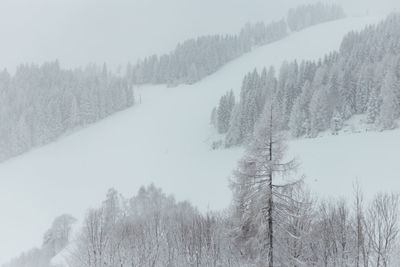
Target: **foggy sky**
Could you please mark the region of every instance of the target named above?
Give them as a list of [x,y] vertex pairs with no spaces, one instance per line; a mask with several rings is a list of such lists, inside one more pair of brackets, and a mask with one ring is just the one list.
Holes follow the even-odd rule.
[[[13,70],[18,63],[40,63],[51,60],[59,59],[63,66],[81,66],[91,62],[101,63],[106,62],[113,66],[142,58],[150,54],[167,52],[182,40],[204,34],[237,32],[247,21],[263,21],[267,22],[284,17],[288,9],[301,3],[317,1],[313,0],[300,1],[295,0],[155,0],[4,0],[0,0],[0,68],[6,68]],[[361,15],[387,12],[400,7],[399,0],[339,0],[349,15]]]

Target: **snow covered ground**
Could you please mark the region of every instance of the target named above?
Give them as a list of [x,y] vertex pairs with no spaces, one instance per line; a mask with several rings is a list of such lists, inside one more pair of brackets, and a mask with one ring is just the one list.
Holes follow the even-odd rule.
[[368,200],[378,192],[383,191],[387,191],[400,192],[400,177],[397,166],[399,162],[400,140],[400,129],[395,130],[380,132],[367,132],[351,134],[340,134],[336,136],[331,135],[319,138],[297,140],[290,142],[290,147],[292,154],[298,158],[302,164],[300,171],[306,174],[306,181],[312,192],[316,192],[321,198],[351,198],[353,191],[353,183],[358,182],[365,194]]
[[[227,179],[242,154],[242,148],[226,150],[210,150],[210,143],[213,133],[209,123],[211,109],[217,104],[220,96],[230,89],[239,90],[243,75],[255,68],[273,65],[277,67],[285,60],[315,59],[332,50],[338,49],[342,38],[349,31],[362,29],[365,25],[378,22],[383,17],[366,17],[362,18],[351,18],[319,25],[291,35],[282,41],[258,48],[227,65],[215,74],[194,85],[185,85],[174,88],[162,86],[146,86],[136,89],[136,97],[142,101],[129,110],[124,111],[51,144],[34,150],[0,165],[0,209],[1,213],[0,242],[0,264],[24,250],[41,243],[42,235],[56,216],[66,212],[81,219],[88,208],[97,206],[104,198],[108,188],[113,187],[126,196],[134,195],[140,186],[154,183],[168,193],[173,193],[178,200],[189,200],[203,211],[209,209],[224,209],[229,203],[231,197]],[[366,192],[374,192],[379,189],[393,189],[396,176],[394,169],[400,145],[400,130],[385,132],[338,136],[296,141],[291,143],[293,154],[299,156],[312,189],[325,194],[348,193],[354,178],[358,177]]]

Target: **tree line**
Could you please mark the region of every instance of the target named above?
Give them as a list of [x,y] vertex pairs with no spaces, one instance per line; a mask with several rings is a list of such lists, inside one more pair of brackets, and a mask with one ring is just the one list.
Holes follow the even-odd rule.
[[396,128],[400,112],[400,14],[392,14],[381,24],[366,27],[363,31],[349,33],[343,40],[339,51],[331,53],[318,61],[284,62],[277,76],[275,68],[263,69],[261,73],[255,70],[244,77],[238,103],[229,102],[229,109],[220,103],[213,114],[211,121],[216,127],[219,133],[226,134],[225,145],[230,146],[243,143],[253,132],[255,123],[261,114],[266,99],[276,94],[276,100],[281,110],[283,123],[282,130],[288,131],[295,137],[303,136],[314,137],[323,131],[330,130],[335,133],[341,129],[344,121],[359,113],[365,115],[365,123],[371,125],[380,130]]
[[75,129],[97,121],[109,115],[133,105],[134,99],[133,90],[125,78],[117,76],[108,71],[106,65],[102,67],[91,65],[83,69],[68,70],[62,69],[57,61],[42,64],[41,66],[35,65],[20,65],[13,76],[5,70],[0,73],[0,162],[25,152],[34,147],[46,144]]
[[290,30],[294,31],[298,31],[313,25],[346,17],[345,16],[345,13],[342,7],[333,4],[329,5],[319,2],[315,4],[303,5],[290,9],[287,16],[287,23]]
[[34,248],[28,251],[23,253],[18,257],[12,260],[7,264],[2,267],[46,267],[51,266],[50,261],[55,256],[65,248],[69,243],[72,239],[72,226],[76,223],[76,219],[70,215],[64,214],[55,219],[52,224],[49,230],[44,234],[43,239],[42,246],[39,248]]
[[251,24],[247,24],[238,35],[216,35],[202,36],[195,39],[190,39],[178,45],[171,53],[160,56],[155,55],[148,57],[134,65],[127,65],[127,76],[130,81],[135,84],[166,84],[171,85],[188,84],[192,84],[213,73],[226,63],[250,51],[253,46],[266,44],[281,39],[287,35],[287,27],[285,22],[283,20],[266,25],[263,23]]
[[170,53],[159,56],[153,55],[137,62],[137,64],[129,64],[127,67],[127,76],[130,81],[135,84],[167,84],[171,85],[188,84],[192,84],[213,73],[226,63],[250,51],[253,47],[267,44],[281,39],[288,35],[288,27],[293,31],[327,21],[343,18],[345,16],[342,8],[338,6],[319,3],[316,4],[299,6],[297,9],[291,9],[288,13],[287,18],[287,22],[283,19],[279,21],[268,24],[263,23],[249,24],[242,28],[239,34],[233,35],[214,35],[204,36],[194,39],[190,39],[180,44]]

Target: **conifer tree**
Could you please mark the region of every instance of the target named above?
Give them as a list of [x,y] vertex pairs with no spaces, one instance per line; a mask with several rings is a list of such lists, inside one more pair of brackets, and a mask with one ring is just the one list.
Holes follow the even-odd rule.
[[[247,148],[245,155],[240,162],[232,183],[235,201],[236,211],[240,229],[237,233],[237,238],[247,240],[257,239],[260,244],[259,250],[261,255],[259,260],[266,266],[274,267],[274,252],[276,248],[274,232],[281,221],[280,216],[287,211],[290,196],[286,195],[283,189],[295,186],[298,181],[293,181],[288,184],[284,178],[288,179],[289,175],[295,171],[297,164],[295,160],[284,162],[286,147],[282,131],[281,119],[279,110],[274,103],[275,99],[269,99],[266,104],[264,111],[257,124],[252,141]],[[257,242],[249,242],[254,244]]]

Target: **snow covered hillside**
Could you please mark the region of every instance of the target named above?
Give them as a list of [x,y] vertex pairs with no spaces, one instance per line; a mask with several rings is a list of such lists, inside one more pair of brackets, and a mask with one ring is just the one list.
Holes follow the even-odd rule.
[[[95,206],[103,199],[107,189],[113,187],[126,195],[132,195],[142,186],[153,182],[167,193],[172,193],[180,200],[189,200],[202,210],[227,208],[230,200],[230,192],[227,179],[241,155],[243,149],[218,150],[212,151],[209,146],[214,133],[209,124],[210,112],[217,103],[220,96],[230,89],[239,90],[244,74],[253,69],[273,65],[277,68],[284,60],[303,59],[316,59],[328,52],[339,48],[342,37],[349,31],[362,29],[365,25],[378,22],[383,17],[351,18],[319,25],[291,35],[284,40],[258,48],[225,66],[221,70],[198,83],[171,88],[163,86],[146,86],[135,89],[138,105],[51,144],[8,161],[0,165],[0,209],[2,213],[2,226],[0,230],[0,264],[24,250],[41,243],[42,235],[56,216],[62,213],[69,213],[81,219],[88,207]],[[300,157],[312,188],[324,193],[334,188],[343,193],[344,183],[351,184],[357,176],[363,186],[363,179],[380,181],[373,186],[363,188],[371,192],[377,189],[392,189],[395,175],[385,166],[395,166],[395,153],[400,147],[400,131],[383,132],[324,138],[323,142],[319,139],[293,141],[292,152]],[[350,163],[352,159],[362,157],[366,160],[358,160],[359,167]],[[381,169],[385,170],[384,175],[376,175]],[[344,147],[353,154],[341,151]]]
[[320,137],[312,139],[303,139],[290,142],[291,152],[299,158],[302,165],[300,170],[307,175],[306,181],[312,192],[318,193],[321,197],[344,198],[352,197],[354,192],[352,185],[357,182],[360,184],[368,199],[378,192],[385,191],[398,191],[400,187],[399,175],[396,166],[399,161],[398,156],[398,152],[400,148],[400,130],[396,130],[379,132],[367,132],[351,134],[343,134]]

